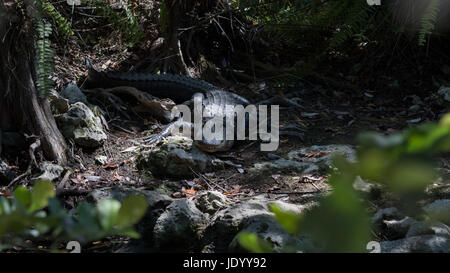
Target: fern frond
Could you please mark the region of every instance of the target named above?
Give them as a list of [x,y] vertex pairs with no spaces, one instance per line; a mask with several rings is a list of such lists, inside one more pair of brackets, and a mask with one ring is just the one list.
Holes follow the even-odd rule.
[[329,44],[329,48],[337,48],[341,46],[346,41],[350,39],[355,35],[365,31],[373,14],[375,13],[375,7],[366,4],[368,3],[364,0],[357,1],[341,1],[344,2],[348,2],[349,5],[344,5],[341,10],[340,16],[345,16],[344,20],[340,27],[340,30],[334,35]]
[[50,24],[42,20],[36,21],[36,30],[38,34],[38,38],[36,42],[36,85],[41,96],[45,98],[53,87],[53,82],[50,78],[53,70],[53,62],[54,52],[51,47],[51,43],[49,37],[52,32],[52,28]]
[[23,0],[14,0],[14,1],[17,5],[18,9],[19,9],[22,16],[25,17],[26,15],[23,3]]
[[129,20],[131,24],[135,24],[136,22],[135,17],[134,17],[132,12],[125,1],[123,0],[119,0],[123,8],[124,9],[128,19]]
[[56,21],[57,27],[62,36],[67,37],[73,35],[74,35],[74,33],[72,29],[68,20],[59,13],[56,9],[49,1],[45,0],[41,0],[42,2],[42,9],[43,11],[46,15],[51,17]]
[[425,45],[426,42],[425,37],[432,34],[433,31],[438,17],[441,1],[439,0],[430,0],[430,1],[427,8],[424,13],[421,20],[421,27],[419,31],[419,45],[421,46]]
[[112,8],[109,1],[101,0],[87,0],[88,3],[96,7],[96,10],[100,12],[100,15],[105,18],[113,24],[114,28],[119,29],[122,39],[126,45],[131,46],[141,41],[145,36],[139,24],[138,18],[136,14],[138,13],[135,7],[134,8],[135,3],[131,1],[123,0],[119,0],[121,4],[122,8],[125,13],[126,18],[121,14]]

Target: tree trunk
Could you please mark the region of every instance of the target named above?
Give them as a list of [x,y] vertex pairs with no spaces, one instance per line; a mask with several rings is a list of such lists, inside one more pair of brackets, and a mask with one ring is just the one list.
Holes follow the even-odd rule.
[[166,17],[164,36],[165,36],[164,43],[164,47],[167,51],[166,55],[167,57],[164,63],[163,72],[170,72],[179,73],[191,76],[183,57],[183,55],[181,47],[181,43],[179,39],[179,29],[182,25],[184,13],[188,10],[186,8],[190,3],[182,3],[185,1],[175,0],[164,0],[165,9],[167,18]]
[[[48,159],[57,161],[62,164],[66,162],[65,150],[67,146],[63,137],[57,127],[47,100],[39,97],[33,77],[35,75],[34,70],[35,66],[34,61],[34,26],[31,17],[20,13],[15,1],[7,2],[0,0],[0,145],[2,132],[10,131],[24,133],[31,135],[35,135],[40,138],[43,152]],[[23,8],[24,13],[35,12],[34,1],[25,1]]]
[[[220,41],[222,46],[228,47],[229,46],[233,47],[232,42],[226,32],[228,30],[232,33],[233,26],[228,19],[222,19],[223,15],[222,12],[230,9],[231,0],[214,0],[204,1],[182,0],[163,0],[161,10],[161,18],[164,19],[160,21],[162,35],[164,39],[162,47],[162,53],[160,57],[163,61],[162,66],[158,67],[164,72],[179,73],[191,76],[201,74],[204,56],[211,55],[216,41]],[[152,66],[147,70],[153,70]],[[193,40],[197,41],[194,46]],[[209,28],[204,26],[210,24]],[[201,67],[196,67],[199,63]],[[214,18],[214,23],[211,22]]]

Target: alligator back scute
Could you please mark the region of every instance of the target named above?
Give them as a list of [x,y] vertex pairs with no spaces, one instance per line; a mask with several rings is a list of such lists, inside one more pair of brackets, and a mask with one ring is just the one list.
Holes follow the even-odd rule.
[[89,76],[83,88],[111,88],[121,86],[130,86],[142,91],[146,92],[154,96],[162,98],[169,98],[173,100],[177,103],[181,103],[190,99],[196,92],[205,93],[211,90],[217,90],[219,88],[207,82],[182,75],[166,74],[156,74],[129,72],[101,72],[91,68],[89,71]]

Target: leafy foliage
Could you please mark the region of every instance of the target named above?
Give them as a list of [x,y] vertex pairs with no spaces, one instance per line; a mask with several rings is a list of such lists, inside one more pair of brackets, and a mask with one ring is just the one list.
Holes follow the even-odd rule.
[[249,0],[245,1],[235,1],[241,10],[247,13],[250,18],[259,23],[265,23],[269,32],[274,35],[277,35],[293,43],[301,41],[306,33],[317,32],[315,33],[332,32],[332,37],[328,43],[331,48],[338,48],[355,35],[368,31],[369,27],[369,23],[376,11],[374,7],[367,5],[366,0],[333,0],[324,2],[308,0],[302,1],[281,1],[259,0]]
[[356,166],[362,178],[386,185],[391,190],[398,194],[421,193],[430,182],[434,179],[436,175],[433,167],[434,163],[434,156],[438,153],[450,151],[450,116],[446,114],[439,123],[429,123],[416,127],[408,129],[401,133],[389,136],[385,136],[372,133],[360,135],[359,140],[361,146],[358,152],[359,162]]
[[143,40],[145,36],[140,25],[138,18],[138,14],[137,5],[136,1],[130,1],[120,0],[120,3],[125,14],[125,18],[121,13],[112,7],[109,1],[101,0],[87,0],[86,3],[95,7],[99,15],[103,17],[108,21],[112,23],[114,29],[118,29],[125,45],[129,46],[133,46]]
[[34,19],[38,38],[36,42],[36,84],[40,94],[43,98],[47,96],[53,86],[53,82],[50,78],[53,71],[53,62],[54,52],[51,46],[50,36],[52,33],[52,25],[44,19],[44,15],[54,19],[57,28],[64,38],[74,34],[67,19],[63,17],[49,1],[45,0],[36,0],[37,13]]
[[[322,33],[327,32],[332,33],[331,38],[326,40],[330,49],[337,49],[343,47],[348,40],[376,33],[381,24],[383,24],[388,16],[393,16],[388,11],[389,6],[395,6],[395,3],[402,0],[394,1],[381,6],[372,6],[368,5],[366,0],[340,0],[318,1],[311,0],[297,1],[285,0],[281,1],[263,0],[236,0],[234,2],[249,18],[257,23],[266,25],[266,28],[271,34],[276,35],[294,43],[302,41],[308,33]],[[426,36],[432,34],[439,13],[441,0],[431,0],[422,15],[420,28],[418,29],[419,45],[424,45]],[[385,30],[394,32],[395,28],[391,25],[387,25]],[[415,5],[421,4],[412,2],[410,8],[415,8]]]
[[62,35],[63,37],[67,37],[73,35],[74,35],[74,33],[72,29],[68,20],[59,13],[59,12],[49,1],[45,0],[41,0],[42,2],[42,7],[44,14],[51,17],[56,21],[57,27],[59,31]]
[[[366,133],[359,136],[358,160],[355,164],[336,157],[334,165],[335,170],[329,179],[329,183],[333,188],[333,192],[321,201],[321,205],[302,215],[285,212],[273,205],[271,209],[281,226],[293,235],[308,234],[319,247],[325,252],[364,252],[370,239],[370,228],[365,205],[351,185],[358,175],[367,182],[384,185],[387,190],[399,198],[403,204],[403,207],[411,212],[416,212],[417,203],[423,195],[426,187],[435,180],[436,176],[433,158],[439,153],[450,151],[450,114],[446,114],[438,123],[429,123],[416,127],[408,129],[400,133],[386,136],[375,133]],[[255,252],[269,252],[273,250],[266,248],[268,242],[263,242],[254,234],[241,234],[239,242],[248,250]],[[309,249],[300,249],[305,252]]]
[[242,232],[238,234],[238,242],[245,248],[255,253],[269,253],[273,252],[270,243],[258,237],[256,234],[248,232]]
[[428,6],[428,8],[426,9],[421,21],[421,28],[419,32],[419,45],[423,46],[426,43],[425,38],[427,35],[431,35],[436,23],[439,11],[439,9],[441,2],[440,0],[430,0]]
[[54,52],[51,46],[51,42],[49,38],[52,32],[51,25],[40,18],[37,18],[36,25],[36,30],[38,34],[38,38],[36,42],[36,84],[41,96],[45,97],[49,92],[53,86],[53,82],[50,78],[51,74],[53,70],[53,62]]
[[[36,29],[38,36],[36,43],[36,71],[37,77],[36,82],[40,95],[44,97],[47,96],[53,86],[53,82],[50,78],[53,70],[53,62],[54,52],[51,47],[51,43],[50,36],[52,32],[52,24],[47,22],[45,18],[52,18],[56,24],[55,28],[57,29],[61,36],[66,38],[74,34],[69,22],[55,7],[49,0],[37,0],[36,3],[38,11],[35,20]],[[125,44],[132,46],[143,39],[145,35],[143,34],[136,16],[137,12],[134,7],[133,1],[130,5],[126,0],[119,0],[125,13],[125,17],[114,9],[108,1],[94,0],[88,0],[87,3],[95,6],[102,16],[113,23],[113,27],[119,29]]]
[[[367,5],[366,1],[340,1],[337,3],[333,2],[334,5],[330,5],[329,11],[327,13],[328,15],[331,14],[336,18],[343,22],[340,26],[339,29],[330,41],[330,48],[338,48],[342,45],[347,41],[357,35],[362,35],[366,33],[370,28],[370,21],[373,17],[376,11],[375,7]],[[334,10],[341,10],[341,13],[334,14]],[[336,5],[338,7],[332,7]]]
[[29,237],[48,236],[53,238],[53,248],[58,247],[58,243],[74,240],[84,243],[110,236],[121,235],[138,238],[139,234],[134,231],[133,227],[144,215],[148,204],[143,196],[130,196],[124,199],[122,203],[116,200],[103,200],[95,206],[85,203],[81,204],[73,215],[65,211],[55,197],[55,191],[53,185],[50,181],[41,180],[36,183],[31,191],[21,186],[17,187],[10,199],[0,195],[0,249],[8,247],[8,243],[14,239]]

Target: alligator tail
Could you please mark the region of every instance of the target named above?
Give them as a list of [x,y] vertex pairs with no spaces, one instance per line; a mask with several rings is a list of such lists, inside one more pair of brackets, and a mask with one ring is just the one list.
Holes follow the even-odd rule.
[[156,74],[132,72],[109,72],[99,71],[94,68],[88,59],[85,64],[88,68],[88,77],[86,81],[83,85],[83,88],[87,89],[98,88],[111,88],[121,86],[130,86],[160,98],[169,98],[178,103],[184,102],[190,99],[196,92],[205,93],[212,90],[219,90],[220,88],[201,80],[182,75],[166,74]]

